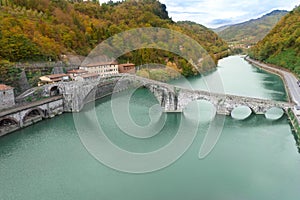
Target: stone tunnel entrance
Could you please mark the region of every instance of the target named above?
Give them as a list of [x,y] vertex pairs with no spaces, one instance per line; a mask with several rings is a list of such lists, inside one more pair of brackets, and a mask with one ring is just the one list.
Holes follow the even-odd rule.
[[50,96],[55,96],[60,95],[60,91],[58,87],[59,86],[55,86],[51,88],[50,91]]

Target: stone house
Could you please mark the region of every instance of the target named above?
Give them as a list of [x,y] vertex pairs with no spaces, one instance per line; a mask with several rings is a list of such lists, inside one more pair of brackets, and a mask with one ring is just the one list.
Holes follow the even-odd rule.
[[135,68],[135,64],[131,63],[126,63],[124,64],[119,64],[119,73],[126,73],[135,74],[136,72]]
[[74,79],[75,81],[76,77],[84,75],[88,73],[89,72],[84,70],[78,69],[73,69],[75,70],[71,70],[67,72],[67,73],[73,81]]
[[4,84],[0,84],[0,110],[2,109],[11,107],[15,105],[14,88],[11,87]]
[[46,84],[50,84],[63,81],[69,81],[70,79],[69,75],[67,74],[52,74],[50,75],[41,76],[39,79],[38,87],[39,86]]

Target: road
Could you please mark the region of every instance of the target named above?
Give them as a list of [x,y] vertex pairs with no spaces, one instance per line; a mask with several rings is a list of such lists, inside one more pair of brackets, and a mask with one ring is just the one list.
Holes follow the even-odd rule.
[[297,83],[298,80],[293,73],[287,71],[272,67],[268,65],[257,61],[247,57],[246,60],[266,70],[270,71],[279,75],[284,79],[283,81],[285,82],[285,86],[288,91],[290,98],[291,101],[298,105],[300,105],[300,88]]

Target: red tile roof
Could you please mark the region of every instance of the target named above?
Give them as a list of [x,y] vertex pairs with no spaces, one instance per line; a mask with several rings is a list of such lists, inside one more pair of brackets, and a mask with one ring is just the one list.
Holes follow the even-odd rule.
[[10,90],[13,89],[13,88],[9,86],[4,84],[0,84],[0,90],[2,91],[6,90]]
[[47,75],[45,76],[51,79],[55,79],[60,78],[67,76],[70,76],[66,74],[50,74],[52,75]]
[[89,72],[84,70],[78,69],[74,70],[76,69],[68,71],[68,74],[75,74],[86,73]]

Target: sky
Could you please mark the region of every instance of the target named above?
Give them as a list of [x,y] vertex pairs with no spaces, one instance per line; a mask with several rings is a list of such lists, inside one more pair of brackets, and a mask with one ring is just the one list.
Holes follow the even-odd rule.
[[[182,21],[186,20],[193,21],[206,26],[210,28],[214,28],[219,27],[225,25],[234,24],[246,21],[251,19],[255,19],[260,17],[272,11],[277,9],[282,10],[292,10],[296,5],[300,5],[300,0],[160,0],[160,2],[166,4],[169,15],[175,21]],[[105,0],[100,0],[101,3],[108,2]]]

